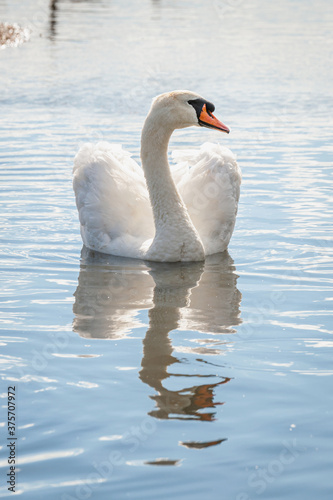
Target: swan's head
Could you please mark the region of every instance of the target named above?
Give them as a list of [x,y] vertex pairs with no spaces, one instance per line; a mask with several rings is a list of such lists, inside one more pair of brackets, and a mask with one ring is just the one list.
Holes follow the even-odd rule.
[[159,121],[163,122],[164,126],[168,126],[173,129],[183,128],[191,126],[202,126],[216,129],[224,132],[229,133],[229,128],[216,118],[213,114],[215,107],[212,103],[206,100],[199,95],[193,92],[180,90],[162,94],[156,97],[153,101],[149,116]]

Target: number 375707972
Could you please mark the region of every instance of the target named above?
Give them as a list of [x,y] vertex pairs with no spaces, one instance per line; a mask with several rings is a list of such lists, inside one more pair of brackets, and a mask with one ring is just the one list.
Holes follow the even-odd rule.
[[15,413],[16,405],[15,406],[16,398],[16,392],[15,394],[16,387],[14,386],[9,386],[8,389],[8,432],[10,436],[14,436],[15,434],[15,427],[16,417]]

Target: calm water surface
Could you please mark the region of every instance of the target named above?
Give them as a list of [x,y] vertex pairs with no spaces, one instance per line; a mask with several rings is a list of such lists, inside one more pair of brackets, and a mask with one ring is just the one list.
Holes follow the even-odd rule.
[[[29,500],[141,499],[284,500],[332,499],[332,280],[332,243],[333,7],[321,0],[242,1],[140,1],[0,0],[0,21],[16,22],[31,29],[30,42],[0,50],[1,256],[2,305],[1,360],[1,498],[13,496],[7,489],[7,386],[15,385],[17,393],[17,494]],[[155,264],[83,252],[71,183],[72,158],[82,142],[102,139],[121,143],[138,158],[141,126],[153,95],[177,88],[189,88],[215,102],[217,115],[232,129],[229,137],[210,130],[188,129],[174,133],[171,149],[192,147],[206,141],[221,141],[236,153],[244,174],[238,220],[228,252],[195,264]]]

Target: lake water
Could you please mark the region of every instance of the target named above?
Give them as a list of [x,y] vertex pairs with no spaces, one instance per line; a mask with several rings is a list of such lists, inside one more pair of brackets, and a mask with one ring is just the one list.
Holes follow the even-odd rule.
[[[320,0],[282,0],[278,3],[261,0],[154,0],[31,1],[0,0],[0,22],[17,23],[30,30],[30,41],[0,50],[1,266],[2,295],[1,370],[1,497],[12,497],[6,483],[8,474],[7,387],[16,386],[16,494],[27,500],[117,500],[182,499],[241,500],[330,500],[333,494],[332,465],[332,309],[333,253],[332,248],[333,4]],[[72,157],[83,142],[101,139],[121,143],[139,159],[140,130],[153,96],[178,87],[196,91],[215,103],[217,116],[232,129],[229,137],[207,129],[187,129],[174,133],[171,149],[192,147],[206,141],[220,141],[236,153],[243,175],[239,213],[229,251],[195,264],[155,264],[83,252],[71,182]]]

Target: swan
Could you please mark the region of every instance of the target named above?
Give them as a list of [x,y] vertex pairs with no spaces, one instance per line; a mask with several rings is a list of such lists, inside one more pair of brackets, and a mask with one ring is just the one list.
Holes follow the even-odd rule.
[[182,90],[161,94],[154,99],[142,129],[141,144],[142,169],[121,146],[104,142],[84,144],[74,158],[73,185],[79,217],[81,234],[84,245],[92,250],[111,255],[164,262],[191,261],[202,261],[208,255],[224,251],[227,247],[235,225],[241,180],[241,173],[234,156],[230,150],[218,144],[204,143],[198,150],[188,150],[174,153],[172,158],[179,163],[171,169],[168,160],[168,144],[173,130],[193,126],[203,126],[229,133],[229,129],[212,114],[215,109],[214,105],[194,92]]

